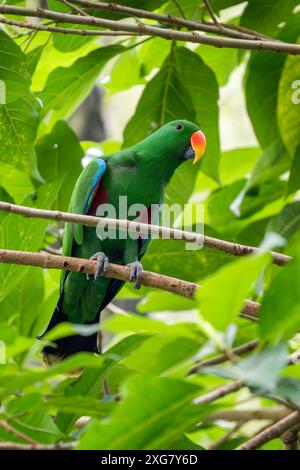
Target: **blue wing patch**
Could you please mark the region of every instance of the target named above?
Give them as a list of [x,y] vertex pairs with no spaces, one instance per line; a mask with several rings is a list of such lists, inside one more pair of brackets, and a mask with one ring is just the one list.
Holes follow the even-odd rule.
[[87,214],[93,200],[94,196],[95,193],[101,181],[101,179],[106,169],[106,161],[102,159],[98,158],[94,160],[98,163],[98,169],[93,179],[91,188],[88,194],[84,207],[83,214]]

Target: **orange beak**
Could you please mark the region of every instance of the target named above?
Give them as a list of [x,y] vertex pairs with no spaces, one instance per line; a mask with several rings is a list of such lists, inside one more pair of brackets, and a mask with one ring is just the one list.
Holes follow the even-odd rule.
[[193,159],[193,164],[194,164],[200,160],[204,153],[206,148],[206,138],[202,131],[199,130],[195,132],[192,135],[190,140],[191,146],[195,154],[194,161]]

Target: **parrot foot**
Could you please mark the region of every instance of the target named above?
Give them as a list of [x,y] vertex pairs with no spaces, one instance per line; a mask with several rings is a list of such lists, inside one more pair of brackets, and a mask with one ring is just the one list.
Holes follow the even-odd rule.
[[141,286],[141,278],[143,270],[143,266],[142,265],[139,261],[136,261],[127,265],[130,267],[130,276],[129,281],[132,282],[134,281],[134,287],[135,289],[139,289]]
[[[96,280],[103,274],[107,271],[107,267],[109,263],[109,260],[107,256],[102,252],[97,252],[89,259],[96,261],[96,268],[94,278],[94,280]],[[89,280],[91,276],[87,274],[87,280]]]

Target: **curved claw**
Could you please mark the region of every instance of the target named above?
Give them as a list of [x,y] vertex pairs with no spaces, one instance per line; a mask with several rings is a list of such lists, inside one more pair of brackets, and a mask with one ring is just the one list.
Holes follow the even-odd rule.
[[141,278],[143,270],[143,266],[142,265],[139,261],[136,261],[127,265],[130,267],[130,276],[129,281],[132,282],[134,281],[134,287],[135,289],[139,289],[141,286]]
[[[97,261],[96,262],[96,268],[94,278],[94,280],[97,280],[103,273],[104,275],[107,270],[108,264],[109,264],[109,260],[107,256],[102,252],[97,252],[89,259]],[[87,273],[87,278],[89,281],[90,277]]]

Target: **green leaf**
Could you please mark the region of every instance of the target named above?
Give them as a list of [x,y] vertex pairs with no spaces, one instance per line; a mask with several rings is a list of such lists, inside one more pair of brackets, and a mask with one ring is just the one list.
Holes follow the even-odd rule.
[[125,48],[117,46],[108,46],[94,50],[84,57],[77,60],[70,67],[59,67],[51,72],[48,78],[44,88],[38,95],[43,102],[43,108],[41,113],[42,117],[46,116],[50,110],[53,110],[48,123],[49,127],[53,126],[57,120],[67,118],[72,115],[75,110],[90,92],[96,81],[102,68],[109,59],[122,52]]
[[[29,251],[37,251],[41,246],[44,236],[45,229],[48,225],[48,221],[36,219],[23,218],[18,215],[11,214],[4,218],[0,226],[0,242],[1,246],[10,249]],[[28,268],[24,266],[0,264],[0,280],[1,284],[0,291],[0,301],[2,301],[17,285],[27,273]],[[61,181],[54,181],[51,183],[42,185],[35,196],[38,197],[29,197],[24,201],[24,205],[28,205],[34,207],[49,209],[53,201],[57,196],[57,194],[60,189]]]
[[192,400],[198,392],[198,386],[186,382],[161,378],[155,378],[147,376],[136,376],[129,379],[123,392],[125,396],[122,402],[116,406],[108,422],[93,421],[80,439],[79,449],[108,449],[112,450],[121,449],[164,449],[190,429],[192,425],[200,420],[204,413],[204,408],[192,404]]
[[[185,242],[176,240],[153,240],[147,253],[143,260],[144,269],[156,272],[160,272],[166,275],[184,279],[188,281],[196,282],[203,277],[217,270],[218,268],[231,260],[230,255],[203,247],[196,250],[187,250]],[[204,234],[215,236],[216,232],[205,226]]]
[[297,147],[300,143],[300,141],[298,129],[300,125],[300,111],[298,102],[299,92],[299,83],[298,83],[300,71],[300,62],[297,56],[289,56],[286,60],[280,80],[278,96],[278,106],[277,110],[278,114],[278,121],[281,137],[290,154],[293,155]]
[[275,141],[264,151],[256,162],[242,190],[241,191],[231,204],[230,208],[236,215],[240,215],[240,210],[246,195],[249,194],[250,190],[256,186],[274,180],[290,168],[291,160],[281,142],[282,141]]
[[[98,368],[93,370],[92,369],[84,371],[79,378],[67,385],[64,391],[64,395],[70,400],[75,396],[86,396],[94,398],[100,398],[103,394],[103,380],[118,366],[119,362],[132,352],[133,350],[138,349],[141,345],[146,340],[146,336],[136,335],[132,335],[126,338],[125,338],[102,354],[100,363]],[[77,418],[81,417],[80,412],[77,412],[75,407],[72,412],[58,413],[56,422],[59,428],[64,432],[68,432]]]
[[267,232],[271,232],[280,234],[284,239],[289,240],[291,239],[295,232],[299,231],[300,227],[300,201],[296,201],[289,204],[287,204],[277,216],[272,218],[269,222],[267,228]]
[[124,52],[119,56],[114,64],[109,76],[110,77],[108,82],[103,85],[107,88],[111,94],[119,92],[130,88],[136,85],[145,83],[145,80],[140,76],[141,68],[141,63],[138,56],[137,52],[134,48]]
[[132,332],[149,335],[161,334],[167,336],[176,337],[176,336],[189,338],[192,339],[197,339],[197,333],[193,331],[190,325],[186,324],[167,325],[163,322],[145,317],[131,314],[133,315],[119,315],[111,317],[105,321],[101,328],[116,333]]
[[[270,54],[266,52],[260,51],[258,52],[252,52],[247,71],[245,87],[247,108],[257,138],[261,146],[265,148],[271,144],[274,140],[278,139],[279,133],[277,113],[278,91],[280,78],[287,55],[283,54]],[[299,13],[288,21],[278,36],[279,40],[294,43],[297,39],[298,35],[300,34]]]
[[298,4],[297,0],[273,0],[271,3],[267,0],[260,0],[258,3],[257,0],[249,0],[242,16],[240,24],[245,27],[268,35],[273,35],[278,28],[279,24],[286,20],[290,17],[294,7]]
[[2,96],[2,87],[1,90],[1,98],[0,102],[1,104],[13,102],[20,98],[26,97],[30,95],[29,88],[31,82],[27,67],[26,59],[25,55],[14,41],[0,29],[0,51],[2,59],[1,61],[0,80],[1,87],[4,86],[4,96]]
[[221,268],[214,274],[201,281],[201,286],[196,293],[196,297],[199,304],[200,312],[201,316],[212,324],[216,329],[225,330],[230,323],[234,323],[239,312],[240,312],[245,300],[250,293],[254,284],[259,277],[263,270],[270,261],[270,257],[267,253],[259,256],[251,256],[232,262]]
[[20,204],[24,199],[26,195],[33,191],[33,186],[28,175],[13,166],[3,162],[0,162],[1,185],[14,199],[15,203]]
[[[96,36],[82,36],[74,34],[53,34],[53,44],[56,49],[64,53],[76,51],[88,43],[96,40]],[[66,23],[60,23],[59,26],[68,29],[84,30],[95,29],[95,27],[87,25],[81,25]]]
[[156,311],[178,311],[189,310],[195,308],[196,304],[194,300],[190,299],[168,292],[153,290],[148,293],[148,295],[142,297],[142,300],[139,302],[137,307],[139,312],[144,313]]
[[194,450],[196,451],[205,450],[204,448],[196,444],[185,436],[182,436],[182,438],[180,438],[173,443],[168,447],[168,450],[176,450],[180,451],[181,450]]
[[247,385],[259,393],[274,393],[279,379],[279,374],[286,365],[287,361],[287,347],[286,343],[281,343],[273,347],[268,347],[254,353],[244,360],[238,362],[227,368],[216,367],[206,368],[206,372],[211,373],[215,373],[222,377],[241,380]]
[[123,361],[123,364],[131,370],[147,374],[158,375],[164,373],[164,377],[168,374],[173,375],[178,372],[182,377],[186,376],[192,365],[193,358],[199,350],[199,342],[189,338],[180,337],[180,332],[178,337],[171,337],[167,335],[157,335],[144,342],[142,346]]
[[36,159],[33,146],[37,131],[38,121],[38,115],[36,111],[36,102],[29,89],[31,80],[30,75],[27,68],[26,57],[14,41],[2,31],[0,31],[0,53],[2,57],[2,63],[0,73],[0,160],[12,164],[18,169],[24,171],[39,180],[39,177],[36,166]]
[[182,85],[178,76],[176,59],[177,55],[177,49],[173,46],[169,55],[161,69],[146,86],[133,116],[127,125],[124,132],[124,147],[130,146],[142,140],[153,131],[169,121],[176,119],[182,119],[183,115],[187,119],[193,121],[195,118],[195,114],[189,94]]
[[202,18],[204,7],[198,0],[176,0],[175,2],[171,0],[165,5],[164,9],[165,13],[171,14],[172,15],[186,18],[191,20],[200,19]]
[[275,343],[290,337],[298,331],[299,327],[300,297],[300,289],[298,280],[300,273],[300,259],[298,257],[280,269],[263,299],[260,311],[260,319],[259,326],[260,336],[264,341],[268,341]]
[[35,267],[28,267],[26,270],[26,276],[22,277],[22,281],[17,286],[9,292],[0,304],[0,316],[1,320],[5,320],[18,326],[20,333],[25,336],[32,336],[33,329],[37,316],[39,313],[39,308],[44,296],[44,282],[41,270]]
[[177,72],[181,83],[190,96],[196,113],[196,121],[206,135],[207,145],[205,154],[201,164],[201,168],[203,172],[215,180],[219,181],[219,171],[220,145],[218,123],[218,85],[214,73],[202,60],[197,54],[186,48],[179,48],[177,55]]
[[75,183],[82,169],[81,162],[84,154],[77,137],[70,127],[63,121],[58,121],[54,126],[51,133],[43,136],[39,139],[36,145],[36,151],[38,159],[38,167],[42,176],[46,181],[50,181],[55,178],[59,178],[63,183],[62,187],[53,205],[53,209],[64,211],[68,210],[68,206]]
[[287,401],[293,403],[297,406],[300,406],[300,380],[292,377],[282,377],[284,378],[280,378],[276,388],[276,395],[277,397]]
[[228,81],[230,76],[233,71],[238,65],[238,60],[237,53],[236,49],[216,48],[212,50],[211,46],[203,44],[197,48],[195,52],[200,55],[203,60],[213,71],[215,75],[220,86],[224,86]]
[[293,193],[300,188],[300,144],[296,149],[295,153],[291,167],[290,172],[286,194],[287,196]]

